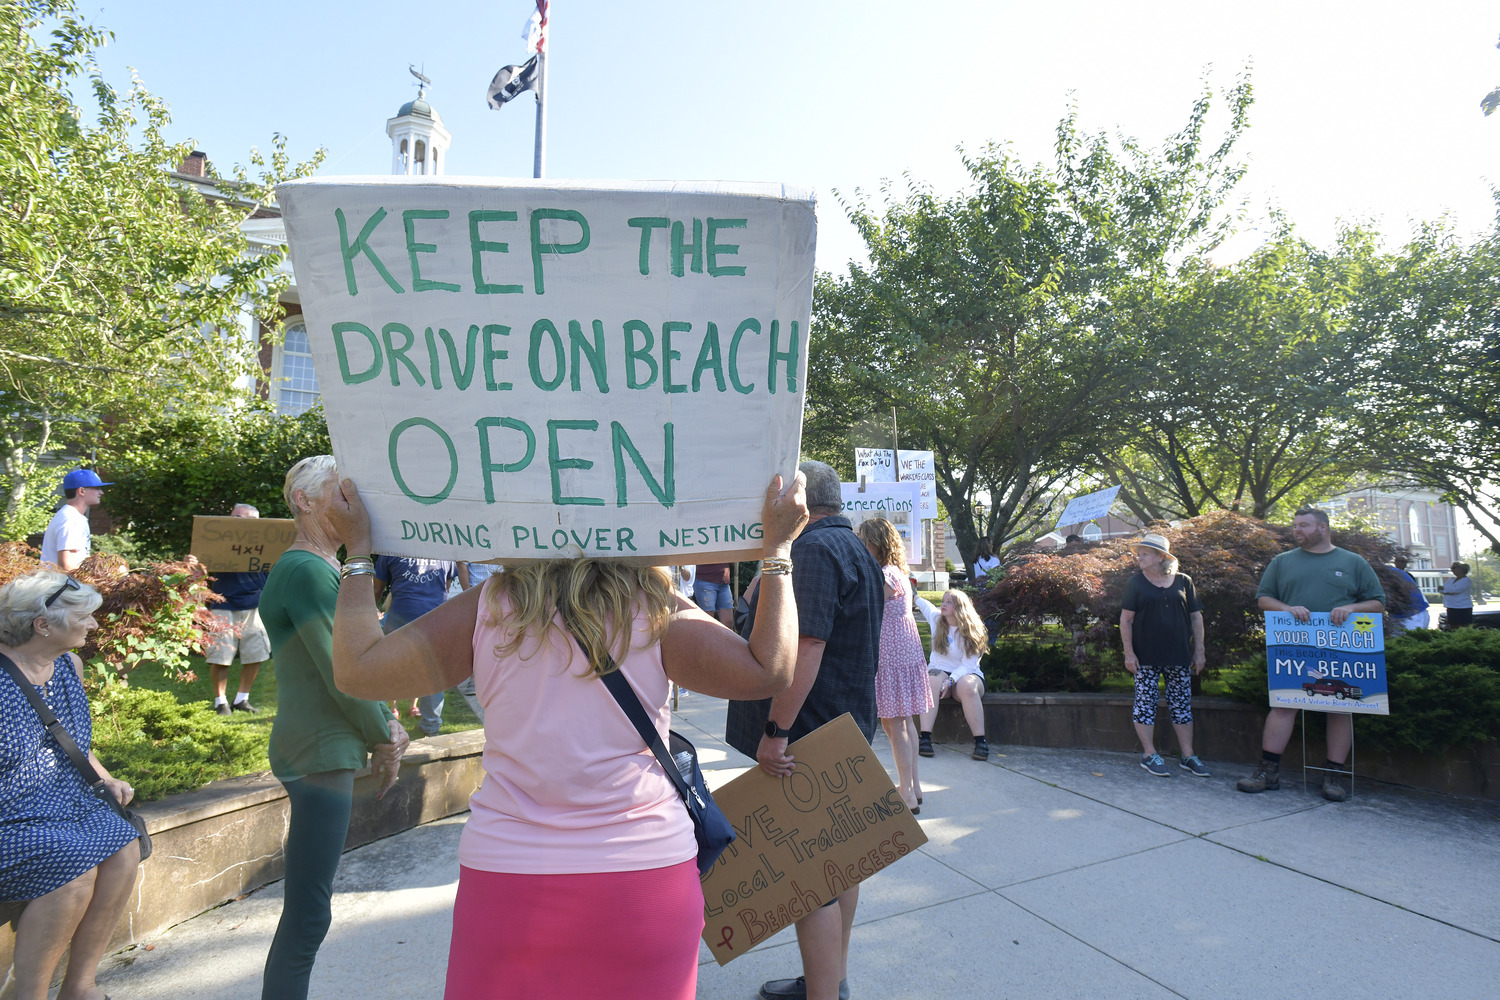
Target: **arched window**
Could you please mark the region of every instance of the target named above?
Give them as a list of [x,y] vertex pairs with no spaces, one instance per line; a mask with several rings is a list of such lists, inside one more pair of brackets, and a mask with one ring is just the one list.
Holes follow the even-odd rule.
[[1102,530],[1096,523],[1091,522],[1083,530],[1082,534],[1084,539],[1088,541],[1099,541],[1102,537]]
[[302,322],[288,325],[280,352],[279,374],[281,381],[276,385],[277,413],[289,415],[300,414],[311,408],[319,399],[319,388],[306,327]]
[[410,165],[410,161],[408,140],[403,138],[400,143],[400,160],[403,173],[409,172]]
[[413,173],[418,174],[424,174],[427,172],[425,163],[426,153],[426,144],[420,139],[415,142],[415,152]]

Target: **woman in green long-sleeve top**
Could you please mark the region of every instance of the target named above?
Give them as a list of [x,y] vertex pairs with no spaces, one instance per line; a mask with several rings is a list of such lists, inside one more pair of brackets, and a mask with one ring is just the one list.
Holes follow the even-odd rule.
[[327,506],[340,487],[334,458],[325,455],[302,459],[287,472],[283,492],[297,525],[297,538],[272,569],[260,599],[260,615],[271,640],[278,685],[278,709],[268,749],[272,771],[287,789],[291,812],[285,851],[286,873],[283,912],[265,966],[262,1000],[303,1000],[317,952],[330,924],[332,885],[350,822],[354,776],[373,753],[372,767],[383,775],[380,796],[395,783],[409,737],[384,703],[353,698],[338,691],[332,676],[332,629],[340,579],[337,546],[326,519]]

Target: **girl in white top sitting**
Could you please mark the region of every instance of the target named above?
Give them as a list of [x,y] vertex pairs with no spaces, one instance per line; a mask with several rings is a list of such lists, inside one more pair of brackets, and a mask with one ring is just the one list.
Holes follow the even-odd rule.
[[929,624],[932,636],[928,671],[932,694],[932,707],[920,717],[919,754],[926,757],[934,756],[931,738],[931,731],[942,698],[953,697],[962,705],[966,721],[974,737],[973,759],[986,761],[989,755],[982,702],[985,686],[979,659],[989,644],[987,632],[968,595],[961,591],[950,589],[945,593],[940,608],[920,596],[915,603]]

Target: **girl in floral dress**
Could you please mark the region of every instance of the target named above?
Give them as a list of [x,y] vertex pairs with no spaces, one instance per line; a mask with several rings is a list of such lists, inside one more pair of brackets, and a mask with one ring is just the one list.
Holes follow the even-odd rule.
[[906,806],[917,815],[922,798],[918,776],[917,733],[912,717],[926,712],[932,704],[923,649],[911,609],[912,600],[903,541],[892,523],[882,518],[873,518],[860,523],[856,532],[883,569],[886,601],[882,621],[878,669],[875,679],[877,710],[883,728],[891,744],[897,770],[899,792]]

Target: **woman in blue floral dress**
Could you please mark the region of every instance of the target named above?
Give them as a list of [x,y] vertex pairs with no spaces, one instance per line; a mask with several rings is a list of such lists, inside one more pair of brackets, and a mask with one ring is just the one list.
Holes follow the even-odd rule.
[[[29,901],[16,926],[14,972],[19,1000],[45,1000],[56,967],[66,949],[71,957],[57,1000],[99,1000],[104,996],[95,983],[96,969],[134,886],[140,859],[136,830],[93,793],[63,749],[47,734],[34,708],[8,671],[0,671],[0,876],[0,900]],[[81,646],[97,623],[92,614],[102,601],[97,592],[58,572],[39,570],[0,588],[0,652],[19,668],[25,681],[37,690],[121,804],[130,802],[134,788],[110,775],[90,751],[92,733],[80,659],[70,651]]]

